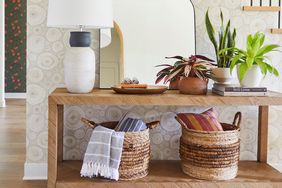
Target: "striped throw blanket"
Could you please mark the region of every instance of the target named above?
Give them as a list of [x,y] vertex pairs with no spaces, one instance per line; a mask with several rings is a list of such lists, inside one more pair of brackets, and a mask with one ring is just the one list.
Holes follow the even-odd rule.
[[81,176],[90,178],[100,176],[117,181],[119,178],[119,173],[118,171],[121,159],[122,151],[124,136],[124,132],[116,132],[113,130],[101,126],[97,126],[93,131],[85,154],[81,171]]

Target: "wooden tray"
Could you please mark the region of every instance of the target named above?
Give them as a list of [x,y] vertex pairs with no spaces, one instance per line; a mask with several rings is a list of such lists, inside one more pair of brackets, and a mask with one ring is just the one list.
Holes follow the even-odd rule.
[[160,94],[164,93],[167,89],[167,87],[165,86],[148,86],[146,89],[142,88],[121,88],[121,86],[117,85],[113,86],[112,88],[116,93],[123,94]]

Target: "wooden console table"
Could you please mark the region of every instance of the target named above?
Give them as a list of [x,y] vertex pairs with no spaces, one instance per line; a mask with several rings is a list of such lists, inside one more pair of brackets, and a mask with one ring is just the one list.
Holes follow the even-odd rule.
[[[64,89],[56,89],[49,97],[49,116],[48,124],[49,128],[48,147],[48,188],[74,188],[81,187],[88,188],[93,187],[97,188],[101,187],[105,188],[114,186],[117,188],[131,187],[135,186],[140,187],[180,187],[182,188],[199,186],[211,184],[215,187],[230,187],[230,185],[236,183],[236,187],[263,187],[270,184],[282,186],[282,174],[271,167],[267,164],[268,125],[268,114],[270,105],[282,105],[282,94],[271,92],[268,97],[223,97],[211,94],[204,96],[182,95],[175,91],[169,91],[161,95],[126,95],[116,94],[110,90],[95,90],[89,94],[70,94]],[[239,165],[239,170],[238,177],[234,180],[222,182],[214,182],[202,181],[191,178],[182,173],[179,161],[152,161],[150,168],[150,174],[145,178],[139,180],[127,182],[114,182],[105,180],[80,178],[80,173],[81,161],[63,161],[63,129],[64,123],[63,119],[64,109],[64,105],[125,105],[146,106],[150,105],[163,106],[228,106],[232,105],[237,106],[258,106],[259,110],[258,125],[258,148],[257,161],[251,162],[241,161]]]

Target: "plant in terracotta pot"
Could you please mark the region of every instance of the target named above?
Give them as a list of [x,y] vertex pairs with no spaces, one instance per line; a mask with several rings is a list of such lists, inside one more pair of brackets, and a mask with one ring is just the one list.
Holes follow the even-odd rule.
[[155,82],[155,84],[157,84],[161,82],[163,79],[163,83],[166,84],[169,82],[169,89],[173,90],[177,90],[178,89],[178,85],[180,78],[181,77],[176,77],[172,79],[168,79],[170,74],[174,69],[176,65],[177,67],[178,62],[177,61],[174,65],[164,64],[158,65],[155,67],[162,67],[164,68],[157,73],[157,78]]
[[[212,79],[217,82],[220,83],[226,84],[232,81],[233,77],[230,71],[230,67],[232,59],[234,55],[234,51],[233,49],[235,46],[236,33],[236,29],[231,30],[231,23],[230,19],[227,24],[228,25],[224,25],[224,17],[222,11],[220,12],[221,24],[220,28],[218,32],[218,39],[216,36],[215,30],[213,25],[210,20],[209,16],[209,12],[207,10],[205,19],[207,34],[214,47],[216,57],[217,65],[218,67],[213,69],[212,71],[213,75]],[[218,53],[224,49],[229,49],[224,51],[224,53]]]
[[205,94],[207,93],[207,86],[208,80],[211,76],[211,69],[216,66],[211,62],[215,62],[214,61],[204,56],[198,55],[193,55],[188,58],[188,59],[180,56],[168,57],[166,58],[169,59],[177,59],[177,61],[172,68],[166,78],[166,80],[170,80],[180,78],[178,86],[180,93],[185,94],[192,94],[196,95]]
[[[233,48],[235,55],[231,63],[231,72],[237,65],[237,72],[238,76],[241,86],[246,87],[259,87],[263,77],[268,73],[272,74],[276,76],[280,76],[278,70],[270,64],[270,58],[266,55],[271,52],[276,51],[281,46],[274,44],[264,45],[265,38],[265,34],[261,33],[262,32],[258,32],[253,35],[248,35],[247,39],[246,50],[239,49],[237,48]],[[224,53],[225,49],[223,51],[219,53]]]

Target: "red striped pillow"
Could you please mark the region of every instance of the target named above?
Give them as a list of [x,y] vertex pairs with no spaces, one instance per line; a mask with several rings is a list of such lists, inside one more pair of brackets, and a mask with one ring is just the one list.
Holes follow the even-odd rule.
[[223,131],[223,129],[219,121],[218,120],[216,111],[212,108],[200,114],[188,113],[181,113],[177,114],[178,120],[180,123],[190,129],[198,130],[203,131]]

